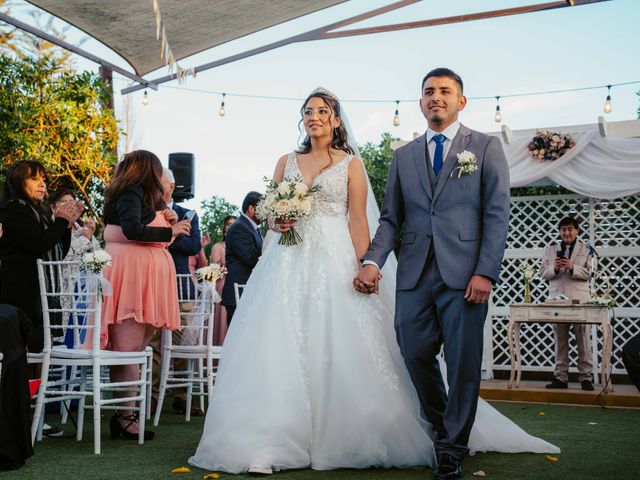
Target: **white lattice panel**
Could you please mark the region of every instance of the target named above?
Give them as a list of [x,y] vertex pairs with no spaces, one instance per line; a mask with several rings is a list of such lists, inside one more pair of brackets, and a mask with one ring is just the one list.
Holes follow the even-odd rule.
[[[495,288],[489,315],[491,338],[484,339],[492,345],[488,350],[493,358],[485,358],[485,369],[490,370],[506,370],[510,368],[506,329],[508,321],[508,304],[523,302],[524,291],[522,273],[517,269],[522,261],[539,264],[544,246],[559,241],[557,222],[564,216],[571,215],[579,219],[582,231],[579,238],[595,247],[599,255],[599,277],[595,285],[600,294],[609,287],[611,296],[616,301],[612,364],[614,373],[626,373],[619,357],[621,348],[628,339],[640,331],[640,197],[636,196],[613,200],[596,200],[574,195],[549,196],[512,198],[509,235],[501,272],[501,283]],[[523,363],[523,370],[554,371],[554,342],[552,325],[534,325],[523,325],[521,336]],[[532,284],[532,302],[541,302],[546,298],[548,283],[538,278]],[[570,357],[573,372],[577,359],[577,350],[571,334]],[[596,338],[600,349],[601,336],[598,332]]]

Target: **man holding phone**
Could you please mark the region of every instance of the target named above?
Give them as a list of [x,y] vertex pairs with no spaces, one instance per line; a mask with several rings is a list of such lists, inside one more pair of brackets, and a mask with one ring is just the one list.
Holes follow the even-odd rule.
[[[552,298],[562,294],[572,300],[577,300],[581,303],[586,303],[590,300],[589,281],[592,272],[591,267],[590,248],[576,238],[581,231],[576,219],[570,216],[562,219],[559,223],[560,242],[545,247],[540,269],[540,277],[549,281],[549,292],[548,297]],[[555,324],[555,364],[554,379],[545,387],[549,389],[568,389],[569,351],[569,328],[573,328],[578,349],[578,377],[582,389],[588,391],[595,390],[592,383],[593,373],[593,360],[590,337],[591,326],[586,324]]]

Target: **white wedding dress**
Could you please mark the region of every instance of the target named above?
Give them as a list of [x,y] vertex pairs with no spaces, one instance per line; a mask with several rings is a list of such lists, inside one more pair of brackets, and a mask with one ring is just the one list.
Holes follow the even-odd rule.
[[[357,262],[348,227],[347,206],[348,164],[355,157],[347,156],[339,163],[319,175],[314,182],[322,188],[316,195],[318,205],[311,217],[300,222],[296,228],[303,239],[302,243],[290,247],[278,245],[276,235],[256,266],[244,291],[225,341],[214,392],[207,414],[203,434],[196,452],[188,462],[201,468],[237,473],[246,472],[250,467],[284,469],[310,467],[314,469],[434,466],[434,456],[431,426],[421,418],[418,398],[402,359],[393,328],[393,307],[376,295],[366,296],[355,291],[351,282],[357,270]],[[471,451],[530,452],[560,452],[553,445],[529,435],[481,399],[470,443]],[[290,154],[284,177],[301,176],[295,156]]]

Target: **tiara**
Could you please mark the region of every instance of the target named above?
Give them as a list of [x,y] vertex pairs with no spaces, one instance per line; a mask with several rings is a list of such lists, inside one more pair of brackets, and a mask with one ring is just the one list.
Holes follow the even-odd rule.
[[330,91],[322,87],[319,87],[312,91],[310,95],[318,94],[322,94],[331,98],[337,102],[339,102],[337,96]]

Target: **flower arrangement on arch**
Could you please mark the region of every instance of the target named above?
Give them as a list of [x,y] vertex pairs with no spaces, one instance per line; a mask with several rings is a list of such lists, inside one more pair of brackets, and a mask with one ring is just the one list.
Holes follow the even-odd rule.
[[[314,199],[313,194],[320,190],[320,186],[316,185],[308,187],[303,181],[301,176],[291,178],[285,178],[282,182],[277,183],[265,177],[267,188],[266,193],[258,204],[256,209],[259,217],[263,219],[282,220],[297,220],[311,215],[314,207]],[[282,234],[277,244],[289,246],[295,245],[302,242],[302,238],[293,227]]]
[[569,150],[575,146],[575,140],[568,134],[564,134],[556,132],[546,131],[538,131],[536,135],[532,139],[528,145],[529,154],[532,158],[543,161],[548,160],[555,160],[561,157]]

